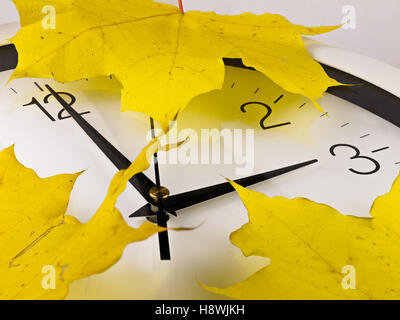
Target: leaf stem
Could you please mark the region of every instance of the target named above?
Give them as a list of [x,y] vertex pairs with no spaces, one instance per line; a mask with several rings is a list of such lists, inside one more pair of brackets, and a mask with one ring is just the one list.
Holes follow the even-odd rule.
[[178,0],[179,2],[179,7],[182,13],[183,14],[184,14],[184,10],[182,0]]

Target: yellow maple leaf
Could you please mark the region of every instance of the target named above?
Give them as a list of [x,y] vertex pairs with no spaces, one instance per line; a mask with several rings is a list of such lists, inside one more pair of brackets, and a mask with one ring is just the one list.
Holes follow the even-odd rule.
[[152,143],[144,150],[128,169],[118,172],[112,181],[104,201],[88,223],[80,223],[76,218],[65,214],[72,188],[79,174],[66,174],[40,179],[33,170],[25,167],[16,160],[13,147],[0,151],[0,293],[0,299],[60,299],[67,296],[69,285],[72,281],[106,270],[119,260],[126,245],[133,242],[144,240],[163,229],[145,221],[138,230],[128,226],[115,205],[119,196],[124,190],[129,179],[135,174],[149,167],[148,157],[158,144]]
[[271,263],[243,281],[226,288],[216,288],[204,286],[209,291],[238,299],[398,299],[400,295],[400,176],[394,183],[391,191],[375,200],[371,210],[372,218],[361,218],[343,215],[331,207],[302,198],[292,200],[280,197],[271,198],[263,194],[248,190],[236,184],[234,186],[248,210],[249,222],[231,234],[231,242],[240,248],[245,256],[255,256],[268,257]]
[[[315,35],[333,30],[338,27],[315,27],[309,28],[293,24],[280,15],[274,14],[253,15],[249,13],[233,16],[216,14],[212,12],[187,11],[183,15],[177,7],[148,0],[13,0],[20,13],[23,28],[11,41],[16,45],[19,55],[19,64],[12,77],[52,77],[62,82],[113,74],[122,84],[122,109],[143,112],[158,120],[164,130],[168,132],[169,124],[194,96],[222,87],[224,76],[223,57],[242,58],[244,64],[255,68],[287,91],[304,95],[315,102],[328,87],[340,84],[328,77],[322,68],[308,53],[302,41],[301,35]],[[48,18],[41,14],[43,6],[55,7],[54,29],[43,29],[42,20]]]

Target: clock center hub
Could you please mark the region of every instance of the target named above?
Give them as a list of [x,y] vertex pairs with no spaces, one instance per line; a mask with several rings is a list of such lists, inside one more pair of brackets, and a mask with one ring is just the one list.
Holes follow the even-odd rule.
[[170,193],[168,189],[162,186],[153,186],[149,191],[149,195],[155,200],[167,199],[169,197]]
[[[149,191],[149,195],[156,201],[169,198],[170,192],[167,188],[166,188],[162,186],[153,186]],[[151,204],[151,211],[155,213],[159,213],[159,208],[156,206]],[[157,216],[153,216],[151,217],[147,217],[148,220],[154,223],[157,223]],[[165,214],[165,218],[167,222],[169,220],[169,216]]]

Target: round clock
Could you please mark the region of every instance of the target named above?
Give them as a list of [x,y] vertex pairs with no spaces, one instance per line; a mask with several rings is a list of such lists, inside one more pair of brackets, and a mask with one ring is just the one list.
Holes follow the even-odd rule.
[[[127,247],[121,260],[106,272],[76,282],[71,285],[69,299],[216,299],[221,298],[202,289],[197,282],[222,287],[239,282],[269,262],[257,257],[245,258],[240,251],[229,242],[229,234],[247,222],[246,210],[239,199],[223,178],[238,179],[244,185],[270,196],[303,197],[332,206],[344,214],[367,216],[374,199],[388,191],[400,168],[400,70],[363,56],[307,40],[306,44],[312,55],[320,62],[330,76],[349,85],[331,88],[320,101],[325,113],[318,112],[310,101],[301,96],[285,92],[262,74],[244,66],[236,59],[225,59],[226,75],[223,88],[194,98],[175,123],[168,137],[169,141],[188,140],[183,146],[167,153],[159,152],[156,170],[152,167],[142,175],[133,179],[117,205],[130,225],[136,227],[147,219],[157,221],[153,199],[165,198],[162,203],[170,227],[199,227],[189,232],[168,232],[161,238],[154,237]],[[158,130],[146,115],[132,112],[120,112],[120,85],[112,78],[89,79],[63,85],[49,79],[21,79],[7,82],[18,59],[13,45],[0,46],[0,120],[0,149],[15,144],[16,154],[20,162],[33,169],[42,177],[85,170],[75,185],[67,212],[86,222],[104,199],[109,182],[118,169],[129,164]],[[154,189],[154,182],[166,187]]]

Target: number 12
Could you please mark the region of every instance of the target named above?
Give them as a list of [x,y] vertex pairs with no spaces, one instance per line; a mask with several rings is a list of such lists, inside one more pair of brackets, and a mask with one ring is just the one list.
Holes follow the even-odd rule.
[[[38,107],[51,121],[55,122],[56,120],[41,104],[35,97],[33,97],[30,103],[23,105],[23,107],[30,106],[34,105]],[[59,92],[60,95],[65,95],[69,97],[70,101],[69,105],[71,106],[76,102],[76,98],[71,94],[66,92]],[[65,109],[63,108],[59,111],[58,115],[58,119],[61,120],[67,119],[72,117],[63,115]],[[49,93],[43,100],[45,104],[49,104],[49,98],[53,96]],[[80,115],[84,115],[90,113],[90,111],[88,111],[80,113]]]

